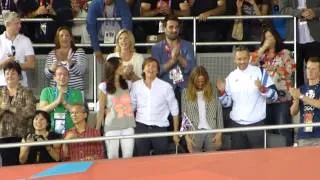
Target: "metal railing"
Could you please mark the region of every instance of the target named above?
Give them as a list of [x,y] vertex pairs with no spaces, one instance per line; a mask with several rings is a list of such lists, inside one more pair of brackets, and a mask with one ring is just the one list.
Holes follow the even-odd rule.
[[[61,140],[56,140],[38,143],[39,142],[27,143],[21,143],[1,144],[0,147],[1,148],[17,147],[23,145],[43,145],[65,143],[87,142],[107,140],[112,139],[133,138],[156,137],[170,136],[175,135],[212,133],[221,132],[232,132],[245,131],[264,130],[265,136],[264,144],[266,149],[266,130],[292,128],[309,126],[311,125],[299,124],[295,124],[293,125],[264,126],[255,127],[241,128],[231,128],[211,130],[170,133],[164,133],[142,134],[135,135],[129,136],[105,137],[89,138],[83,139]],[[287,41],[284,43],[290,44],[294,44],[294,59],[296,63],[297,53],[296,24],[296,17],[291,16],[287,15],[271,15],[269,16],[218,16],[208,17],[208,20],[224,20],[247,19],[270,19],[277,18],[292,19],[293,17],[294,23],[294,41]],[[260,44],[260,41],[234,41],[226,42],[228,41],[218,42],[196,42],[196,29],[198,17],[179,17],[179,19],[184,20],[193,20],[193,50],[196,57],[196,46],[207,46],[211,45],[215,46],[226,45],[253,45]],[[97,60],[93,54],[94,72],[94,80],[93,89],[94,105],[97,101],[97,76],[96,72],[97,66]],[[22,22],[43,22],[54,21],[50,18],[21,18]],[[146,21],[163,20],[165,17],[132,17],[133,21]],[[39,44],[33,44],[33,47],[54,47],[54,44],[46,44],[43,43]],[[107,20],[115,20],[119,21],[122,18],[96,18],[100,21]],[[154,43],[136,43],[136,46],[150,46],[154,45]],[[105,44],[103,43],[99,45],[102,47],[114,47],[116,44]],[[91,44],[75,44],[79,47],[91,47]],[[74,18],[73,21],[85,21],[85,18]],[[313,126],[320,126],[320,123],[314,123]],[[3,21],[1,18],[0,22]]]
[[38,146],[56,144],[65,144],[85,142],[93,142],[109,140],[120,139],[125,139],[132,138],[137,139],[142,138],[165,137],[177,135],[190,135],[197,134],[220,133],[230,133],[234,132],[253,131],[259,131],[263,130],[264,132],[264,149],[268,148],[267,147],[267,130],[282,129],[298,128],[307,127],[319,127],[320,125],[320,121],[319,123],[301,124],[274,125],[263,126],[259,126],[235,128],[228,128],[208,130],[187,131],[185,132],[168,132],[154,133],[140,134],[121,136],[105,136],[97,137],[83,138],[64,140],[63,139],[59,140],[51,140],[39,142],[14,143],[2,144],[0,144],[0,149],[3,148],[10,148],[24,146]]
[[[196,42],[196,29],[198,17],[179,17],[179,19],[184,20],[193,20],[193,43],[192,41],[194,54],[196,57],[196,46],[218,46],[225,45],[229,46],[238,45],[256,45],[260,44],[260,41],[233,41],[211,42]],[[285,41],[286,44],[294,44],[294,51],[297,52],[296,37],[296,17],[288,15],[269,15],[267,16],[216,16],[208,17],[208,20],[224,20],[247,19],[273,19],[275,18],[294,19],[294,41]],[[96,72],[97,68],[97,62],[95,56],[93,55],[94,70],[93,81],[93,106],[94,110],[96,109],[95,105],[97,101],[97,76]],[[53,19],[49,18],[22,18],[21,21],[24,22],[46,22],[53,21]],[[148,21],[163,20],[165,17],[133,17],[132,20],[135,21]],[[33,43],[33,47],[41,48],[54,47],[54,43]],[[135,45],[138,47],[146,47],[154,45],[156,43],[136,43]],[[97,18],[98,21],[111,20],[116,20],[120,22],[121,18]],[[100,46],[103,47],[114,47],[115,45],[114,43],[110,44],[101,43]],[[92,45],[87,43],[85,44],[76,44],[77,47],[84,47],[88,48]],[[73,21],[86,21],[86,18],[74,18]],[[297,57],[296,53],[294,53],[294,59],[296,63],[296,57]],[[2,18],[0,18],[0,22],[4,22]],[[296,73],[295,76],[296,78]]]

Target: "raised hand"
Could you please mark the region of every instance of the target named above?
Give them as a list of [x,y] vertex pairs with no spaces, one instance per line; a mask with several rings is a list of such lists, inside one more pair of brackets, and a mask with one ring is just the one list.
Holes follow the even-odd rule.
[[301,95],[300,90],[296,88],[290,88],[289,91],[291,95],[293,98],[293,99],[297,99],[295,100],[299,99],[300,95]]
[[241,9],[243,5],[244,0],[237,0],[236,3],[237,9]]
[[263,86],[262,85],[261,81],[258,77],[254,82],[257,88],[259,89]]
[[224,92],[225,90],[225,85],[226,87],[225,82],[226,81],[220,80],[222,79],[218,79],[216,82],[216,86],[219,92]]
[[199,16],[199,21],[206,21],[210,15],[211,14],[209,14],[205,12],[206,13],[201,13]]

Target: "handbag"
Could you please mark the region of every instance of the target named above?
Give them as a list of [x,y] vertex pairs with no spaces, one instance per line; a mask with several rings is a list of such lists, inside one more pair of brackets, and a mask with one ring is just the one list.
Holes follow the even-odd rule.
[[235,20],[233,27],[232,34],[232,38],[236,39],[237,40],[242,40],[243,38],[243,22],[238,20]]

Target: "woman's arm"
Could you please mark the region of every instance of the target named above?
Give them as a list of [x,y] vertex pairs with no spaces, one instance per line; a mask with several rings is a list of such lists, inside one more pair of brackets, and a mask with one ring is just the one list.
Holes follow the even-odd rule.
[[[28,146],[21,146],[20,149],[19,157],[19,161],[21,164],[25,164],[29,155],[29,153],[30,147]],[[23,137],[21,143],[25,143],[26,142],[24,138]]]
[[79,76],[83,76],[85,73],[87,69],[88,65],[88,58],[85,53],[83,49],[79,48],[75,53],[73,56],[77,59],[75,61],[71,60],[71,63],[69,68],[70,72],[71,73]]
[[107,101],[106,94],[101,91],[103,90],[99,90],[98,94],[99,106],[99,111],[97,115],[96,129],[99,130],[100,130],[101,126],[103,125],[104,119],[106,114],[105,109]]
[[51,157],[56,161],[60,161],[60,144],[59,146],[55,146],[49,145],[50,146],[46,146],[46,149]]

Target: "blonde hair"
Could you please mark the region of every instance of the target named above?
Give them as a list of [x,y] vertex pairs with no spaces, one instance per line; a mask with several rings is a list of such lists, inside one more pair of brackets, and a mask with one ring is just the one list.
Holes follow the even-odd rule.
[[189,77],[189,79],[187,87],[187,99],[193,101],[193,102],[196,101],[196,95],[197,89],[195,85],[198,78],[198,77],[203,76],[205,79],[205,85],[203,90],[204,92],[204,99],[206,103],[208,103],[212,100],[213,94],[213,89],[211,84],[209,80],[209,76],[207,71],[206,70],[203,66],[196,66],[192,71]]
[[18,18],[20,18],[20,16],[18,15],[19,14],[13,11],[12,11],[5,13],[3,16],[3,21],[5,26],[9,25],[7,24],[13,21],[13,19]]
[[135,52],[135,39],[133,34],[130,30],[124,29],[122,29],[117,33],[116,38],[116,45],[114,51],[115,52],[120,52],[121,50],[120,46],[119,45],[119,39],[121,35],[121,34],[125,33],[129,36],[130,44],[131,42],[130,46],[130,50],[131,52]]

